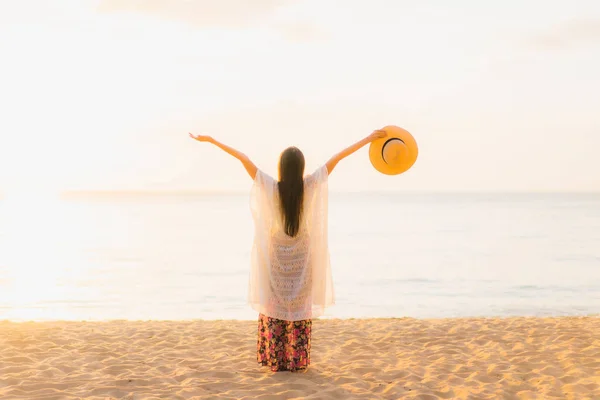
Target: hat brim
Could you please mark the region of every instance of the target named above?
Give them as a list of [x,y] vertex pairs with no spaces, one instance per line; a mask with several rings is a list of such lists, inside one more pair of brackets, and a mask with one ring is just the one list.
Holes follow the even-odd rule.
[[[391,175],[398,175],[410,169],[415,163],[418,156],[418,147],[414,138],[409,132],[402,128],[391,125],[382,128],[388,135],[383,138],[374,140],[371,144],[369,150],[369,157],[372,164],[375,169],[384,174]],[[392,164],[388,164],[383,157],[383,150],[385,145],[391,140],[399,140],[403,143],[400,147],[399,162]]]

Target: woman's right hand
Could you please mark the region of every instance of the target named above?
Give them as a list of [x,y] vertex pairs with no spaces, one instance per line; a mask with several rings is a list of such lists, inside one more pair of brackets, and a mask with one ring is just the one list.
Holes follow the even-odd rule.
[[384,130],[376,130],[372,132],[368,137],[369,142],[371,142],[377,139],[384,138],[387,136],[387,132]]
[[339,161],[352,154],[369,143],[377,139],[383,138],[387,136],[387,132],[383,130],[374,130],[370,135],[340,152],[332,157],[326,164],[329,175],[331,173]]

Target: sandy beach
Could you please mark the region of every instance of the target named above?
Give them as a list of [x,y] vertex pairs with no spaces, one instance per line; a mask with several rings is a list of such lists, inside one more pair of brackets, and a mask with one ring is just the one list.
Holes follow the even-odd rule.
[[600,399],[600,317],[565,318],[451,319],[429,320],[408,319],[314,320],[311,365],[308,371],[299,373],[272,373],[256,364],[256,323],[251,321],[189,321],[31,322],[24,323],[0,322],[0,399],[158,399],[351,399],[355,398],[408,399],[542,399]]

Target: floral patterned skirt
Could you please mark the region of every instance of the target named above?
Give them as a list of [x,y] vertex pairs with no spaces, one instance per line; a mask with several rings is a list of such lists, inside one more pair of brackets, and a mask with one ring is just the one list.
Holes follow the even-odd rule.
[[259,313],[258,326],[257,359],[259,364],[270,367],[271,371],[294,371],[306,369],[310,363],[311,334],[312,324],[312,320],[290,321],[275,319]]

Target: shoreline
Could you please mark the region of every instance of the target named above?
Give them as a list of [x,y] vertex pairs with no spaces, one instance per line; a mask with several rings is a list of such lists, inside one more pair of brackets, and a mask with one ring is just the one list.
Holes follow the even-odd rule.
[[[545,316],[527,315],[468,316],[448,317],[411,317],[407,316],[399,317],[331,317],[323,316],[313,319],[313,321],[368,321],[372,320],[389,321],[400,321],[404,320],[421,321],[453,321],[476,320],[500,320],[523,319],[570,319],[593,318],[600,318],[600,313],[590,313],[588,314],[543,315]],[[255,322],[258,318],[258,312],[256,319],[205,319],[201,318],[181,319],[129,319],[121,318],[99,319],[37,319],[0,319],[0,324],[7,323],[34,323],[38,324],[53,323],[102,323],[119,322],[132,323],[153,322],[176,323],[209,322]]]
[[315,319],[313,325],[311,364],[307,371],[296,373],[283,372],[272,373],[256,363],[257,321],[218,320],[160,321],[88,321],[0,322],[0,399],[147,399],[165,397],[172,399],[279,399],[283,398],[330,399],[379,398],[383,399],[512,398],[578,399],[600,398],[600,318],[593,316],[566,316],[562,317],[496,317],[428,319],[402,318],[360,319]]

